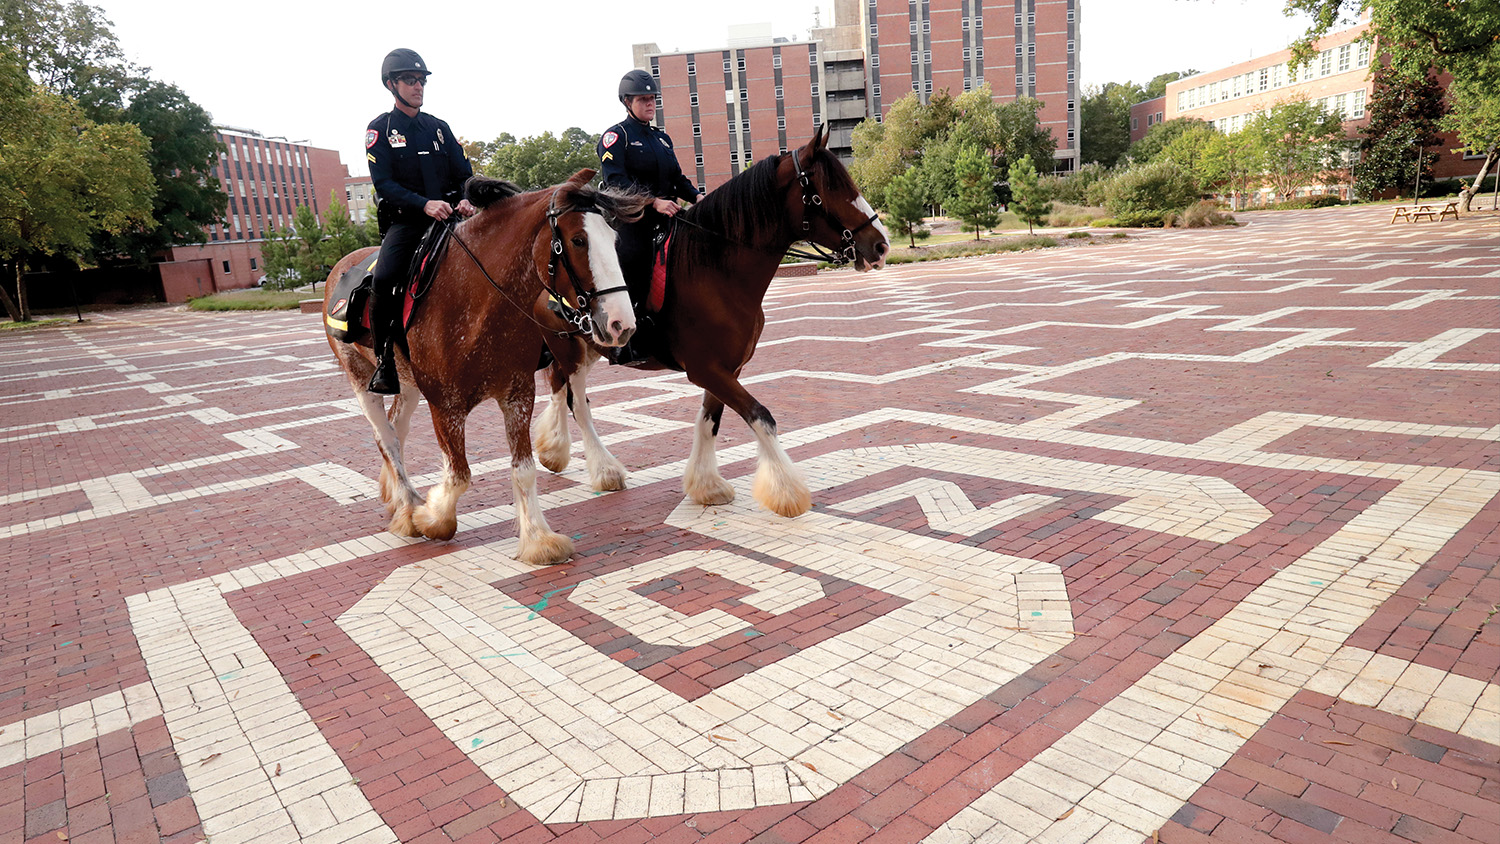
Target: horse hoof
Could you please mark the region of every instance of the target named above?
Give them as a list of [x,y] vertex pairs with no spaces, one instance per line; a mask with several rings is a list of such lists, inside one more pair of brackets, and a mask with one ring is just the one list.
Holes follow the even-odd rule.
[[456,514],[442,518],[435,515],[430,508],[425,505],[415,509],[412,513],[412,522],[419,534],[435,540],[447,540],[452,538],[456,532]]
[[518,559],[531,565],[549,565],[563,562],[570,558],[574,552],[574,544],[568,537],[555,533],[542,533],[530,539],[523,539],[518,550]]
[[626,489],[627,472],[622,465],[616,463],[600,469],[592,480],[592,488],[597,491],[614,491]]
[[[390,522],[387,529],[392,534],[403,537],[414,537],[423,535],[417,528],[414,523],[412,507],[405,507],[395,508]],[[390,505],[394,508],[394,502]]]
[[786,518],[793,518],[807,512],[811,506],[811,497],[809,488],[799,476],[783,472],[761,470],[757,472],[752,488],[752,494],[757,501],[768,510]]
[[708,480],[685,484],[685,492],[690,499],[699,505],[708,506],[726,505],[734,501],[736,495],[734,489],[721,477],[715,477]]

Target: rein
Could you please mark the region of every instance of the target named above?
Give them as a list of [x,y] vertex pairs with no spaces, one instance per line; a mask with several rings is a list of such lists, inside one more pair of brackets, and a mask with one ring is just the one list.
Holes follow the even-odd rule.
[[[825,261],[837,267],[841,267],[855,260],[856,254],[854,239],[856,234],[872,224],[879,217],[874,213],[852,229],[842,228],[840,249],[836,252],[819,244],[807,241],[810,251],[790,247],[780,254],[804,259]],[[838,229],[843,225],[824,205],[822,198],[812,183],[809,173],[801,168],[794,150],[781,155],[791,155],[796,174],[801,186],[802,198],[805,208],[802,230],[805,235],[811,231],[810,213],[815,209],[819,211]],[[769,254],[777,254],[772,250],[738,241],[701,225],[678,214],[671,218],[673,225],[682,224],[696,229],[733,245]]]

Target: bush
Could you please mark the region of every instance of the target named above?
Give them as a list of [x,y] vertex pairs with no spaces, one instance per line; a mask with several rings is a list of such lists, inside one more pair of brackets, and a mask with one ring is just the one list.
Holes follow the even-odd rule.
[[1087,239],[1092,237],[1091,233],[1080,231],[1074,231],[1066,234],[1065,237],[1068,239]]
[[1116,215],[1114,225],[1129,228],[1155,228],[1169,226],[1169,217],[1176,217],[1174,212],[1158,210],[1142,210],[1126,212]]
[[1051,198],[1059,202],[1075,205],[1103,204],[1089,200],[1089,191],[1092,186],[1109,178],[1110,170],[1095,161],[1082,166],[1071,175],[1064,177],[1052,177],[1045,182],[1052,188]]
[[1058,204],[1047,218],[1046,223],[1049,227],[1067,227],[1089,225],[1094,219],[1104,216],[1105,212],[1099,208],[1091,208],[1082,206]]
[[1115,175],[1104,184],[1104,206],[1116,216],[1128,213],[1159,212],[1184,208],[1198,199],[1199,193],[1195,178],[1188,170],[1172,161],[1161,160],[1142,165],[1137,165]]
[[1229,225],[1236,225],[1236,220],[1232,215],[1222,210],[1218,203],[1204,199],[1188,207],[1183,213],[1177,224],[1190,228]]
[[1272,204],[1266,207],[1275,210],[1301,210],[1337,206],[1345,203],[1335,194],[1326,194],[1317,196],[1298,197],[1282,202]]

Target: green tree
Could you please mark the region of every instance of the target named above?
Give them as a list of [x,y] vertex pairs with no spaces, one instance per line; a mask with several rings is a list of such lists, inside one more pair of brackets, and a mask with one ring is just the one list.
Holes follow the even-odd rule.
[[896,176],[888,183],[885,194],[886,203],[884,207],[888,214],[888,219],[895,231],[908,236],[912,247],[915,247],[915,236],[925,220],[925,198],[918,174],[913,171]]
[[1260,183],[1265,168],[1263,152],[1254,133],[1241,131],[1232,134],[1214,133],[1203,147],[1199,163],[1201,185],[1229,194],[1231,211],[1245,208],[1245,195]]
[[1130,111],[1132,106],[1146,99],[1143,88],[1133,83],[1116,83],[1110,82],[1101,87],[1093,86],[1086,90],[1078,104],[1081,135],[1080,163],[1096,163],[1112,168],[1130,147]]
[[1155,159],[1165,147],[1183,133],[1194,131],[1199,131],[1199,127],[1207,125],[1204,121],[1194,118],[1176,118],[1153,125],[1142,138],[1131,146],[1128,152],[1129,159],[1134,163],[1144,164]]
[[292,268],[303,283],[314,283],[326,277],[331,268],[332,262],[327,261],[324,246],[327,233],[310,206],[297,206],[290,229],[294,237],[295,250],[291,257]]
[[1434,76],[1428,73],[1418,76],[1402,74],[1387,66],[1379,66],[1373,73],[1373,92],[1368,112],[1370,121],[1361,131],[1360,160],[1355,166],[1355,183],[1362,195],[1371,195],[1387,189],[1413,185],[1414,173],[1425,183],[1432,180],[1432,165],[1438,156],[1434,149],[1441,139],[1438,134],[1439,122],[1444,114],[1443,93]]
[[46,89],[78,102],[90,116],[101,105],[118,102],[134,69],[126,61],[108,20],[101,9],[75,0],[65,3],[58,0],[0,0],[0,49],[9,48],[18,58],[22,65]]
[[1034,234],[1034,225],[1041,222],[1052,210],[1052,206],[1040,184],[1036,169],[1029,157],[1023,156],[1011,166],[1009,178],[1013,199],[1009,209],[1027,223],[1029,234]]
[[1199,191],[1194,176],[1185,168],[1165,158],[1142,164],[1134,164],[1103,184],[1103,203],[1110,213],[1117,216],[1150,212],[1175,211],[1186,207],[1198,199]]
[[931,140],[945,133],[955,123],[956,115],[953,99],[945,89],[932,96],[927,104],[921,103],[915,91],[905,95],[893,104],[882,120],[868,119],[857,125],[852,135],[853,159],[850,172],[861,191],[873,204],[883,205],[885,188],[891,179],[920,164],[924,149]]
[[[372,241],[366,227],[357,225],[352,221],[347,207],[338,195],[337,191],[331,191],[327,210],[324,215],[326,222],[324,226],[325,239],[321,243],[321,262],[330,268],[346,255],[364,247],[379,244],[378,239]],[[322,279],[314,278],[308,281],[314,283]]]
[[572,126],[559,137],[547,132],[508,143],[501,143],[507,136],[503,135],[495,141],[483,171],[487,175],[512,181],[527,189],[535,189],[561,183],[582,168],[598,169],[599,165],[596,148],[599,137]]
[[1194,177],[1202,181],[1204,175],[1200,164],[1206,147],[1212,139],[1222,134],[1210,124],[1203,121],[1185,125],[1151,160],[1165,160],[1174,162],[1193,173]]
[[1410,77],[1426,73],[1429,67],[1451,74],[1453,81],[1449,88],[1450,110],[1441,127],[1457,133],[1464,147],[1486,155],[1477,178],[1460,195],[1461,208],[1467,209],[1484,178],[1500,161],[1500,106],[1495,79],[1500,79],[1500,3],[1486,0],[1287,0],[1286,9],[1309,13],[1315,22],[1294,47],[1294,60],[1306,61],[1313,53],[1313,43],[1337,25],[1351,21],[1361,10],[1370,12],[1371,34],[1387,56],[1393,70]]
[[155,187],[151,216],[154,226],[135,225],[115,235],[96,236],[93,252],[102,258],[120,254],[142,264],[171,245],[204,242],[204,227],[222,219],[228,201],[218,179],[211,174],[224,147],[216,138],[211,116],[176,86],[136,77],[129,80],[128,103],[123,109],[99,107],[94,119],[138,125],[150,142],[149,161]]
[[95,231],[120,231],[134,224],[149,225],[153,188],[147,156],[148,143],[137,127],[127,124],[97,123],[88,119],[77,104],[32,82],[13,53],[0,50],[0,125],[6,128],[0,136],[0,261],[11,264],[16,284],[16,300],[0,295],[13,320],[29,320],[31,316],[23,273],[29,261],[38,256],[59,254],[76,260],[86,254]]
[[295,232],[290,229],[273,229],[267,232],[261,244],[261,255],[262,265],[265,271],[265,286],[275,289],[291,289],[301,285],[302,281],[295,268],[298,246],[298,242]]
[[1326,180],[1331,172],[1343,166],[1342,158],[1346,145],[1342,121],[1339,116],[1325,111],[1319,106],[1304,99],[1279,103],[1267,113],[1255,119],[1242,131],[1249,132],[1263,152],[1266,180],[1281,199],[1289,198],[1299,188]]
[[950,204],[950,211],[964,223],[964,227],[973,230],[978,241],[983,229],[994,225],[1000,220],[994,204],[995,169],[988,154],[977,146],[968,146],[961,150],[955,161],[954,172],[956,186]]

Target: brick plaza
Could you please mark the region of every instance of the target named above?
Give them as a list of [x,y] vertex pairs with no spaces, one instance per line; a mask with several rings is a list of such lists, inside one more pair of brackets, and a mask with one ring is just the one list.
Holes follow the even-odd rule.
[[[1500,448],[1500,219],[1389,225],[1371,208],[1252,215],[1236,230],[1160,232],[1073,248],[779,280],[767,298],[767,328],[745,384],[777,416],[784,444],[814,489],[814,510],[791,521],[759,510],[748,491],[756,444],[741,420],[725,417],[720,465],[740,494],[730,506],[685,503],[679,485],[700,394],[681,375],[596,369],[591,405],[602,436],[632,473],[628,490],[593,493],[578,445],[570,468],[539,483],[549,522],[578,545],[573,562],[540,570],[517,562],[503,430],[494,406],[475,411],[468,432],[475,477],[451,543],[384,534],[376,451],[313,316],[146,309],[93,314],[87,323],[0,334],[4,610],[0,617],[0,844],[15,842],[768,842],[1487,842],[1500,841]],[[420,410],[407,458],[422,487],[436,479],[439,453]]]

